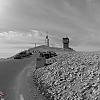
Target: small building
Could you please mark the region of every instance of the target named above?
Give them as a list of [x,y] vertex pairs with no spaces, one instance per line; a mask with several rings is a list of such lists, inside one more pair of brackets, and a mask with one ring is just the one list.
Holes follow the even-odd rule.
[[69,38],[66,36],[67,37],[63,38],[63,47],[64,49],[68,49],[69,47]]

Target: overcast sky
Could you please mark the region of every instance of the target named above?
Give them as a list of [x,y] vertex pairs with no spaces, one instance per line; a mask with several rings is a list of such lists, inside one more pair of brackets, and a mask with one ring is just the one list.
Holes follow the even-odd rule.
[[[61,38],[67,35],[69,36],[70,40],[70,46],[76,50],[100,50],[100,0],[0,0],[0,53],[4,52],[6,48],[8,48],[12,51],[17,48],[17,50],[21,50],[23,48],[27,48],[32,47],[33,43],[35,42],[43,44],[46,33],[44,32],[48,32],[47,34],[49,35],[51,43],[51,46],[61,46]],[[39,30],[39,32],[37,31],[35,30]]]

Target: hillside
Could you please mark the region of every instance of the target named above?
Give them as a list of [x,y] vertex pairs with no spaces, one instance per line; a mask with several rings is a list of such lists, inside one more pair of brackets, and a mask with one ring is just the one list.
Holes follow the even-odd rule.
[[28,50],[32,51],[32,50],[45,51],[53,51],[57,53],[58,54],[64,52],[71,51],[75,51],[71,48],[69,48],[65,50],[63,48],[51,47],[50,47],[43,45],[39,46],[38,46],[34,48],[31,48]]
[[[35,68],[36,70],[36,65],[35,67],[37,56],[38,58],[40,54],[39,54],[40,52],[49,51],[53,51],[57,53],[57,55],[61,53],[61,52],[72,51],[74,50],[70,49],[66,50],[66,51],[61,48],[48,47],[43,45],[44,46],[37,46],[39,47],[29,49],[24,51],[17,54],[12,57],[5,59],[1,59],[0,62],[0,90],[4,92],[5,94],[6,92],[5,99],[10,100],[16,100],[15,98],[21,98],[18,96],[24,96],[25,100],[41,100],[39,99],[40,97],[41,99],[42,100],[44,100],[41,94],[39,94],[37,88],[34,83],[32,77],[33,79],[33,72],[30,76],[27,76],[27,74],[33,71],[34,73]],[[17,57],[19,59],[14,59]],[[31,90],[32,92],[29,91]],[[20,99],[16,99],[18,100]],[[29,99],[30,98],[32,99]]]
[[[37,69],[34,73],[33,78],[40,91],[40,93],[44,95],[48,100],[100,100],[100,55],[97,54],[93,52],[68,52],[65,54],[63,54],[53,58],[54,59],[52,61],[50,57],[50,62],[53,61],[53,62],[51,65],[45,66],[42,68]],[[48,61],[49,63],[49,58]]]
[[36,47],[32,48],[31,48],[27,50],[25,50],[17,54],[10,58],[18,59],[27,58],[29,58],[30,57],[36,53],[42,54],[40,53],[44,54],[42,53],[48,53],[49,52],[50,53],[51,52],[53,56],[54,54],[58,55],[63,53],[75,51],[76,50],[74,50],[71,48],[69,48],[65,50],[63,48],[51,47],[50,47],[43,45],[39,46]]
[[[0,84],[1,88],[0,89],[4,91],[7,94],[5,98],[8,100],[15,100],[15,98],[19,98],[18,100],[20,99],[20,96],[23,96],[25,100],[100,100],[100,56],[99,52],[77,52],[70,48],[66,50],[61,49],[63,48],[48,47],[43,45],[33,48],[31,48],[20,53],[19,53],[12,57],[7,59],[2,59],[0,62]],[[47,65],[45,65],[37,68],[36,62],[38,57],[40,57],[40,53],[42,52],[46,52],[47,51],[54,51],[58,55],[45,60]],[[12,59],[17,56],[22,58],[18,59]]]

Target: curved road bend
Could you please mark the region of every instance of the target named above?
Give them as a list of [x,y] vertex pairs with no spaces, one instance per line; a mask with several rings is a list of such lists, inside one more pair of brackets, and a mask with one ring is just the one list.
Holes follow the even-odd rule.
[[[28,69],[29,66],[28,66],[31,62],[31,64],[35,64],[35,61],[38,56],[39,56],[38,54],[34,54],[33,56],[29,58],[21,59],[14,60],[12,59],[0,60],[0,91],[3,91],[5,94],[5,100],[19,100],[21,99],[16,99],[17,95],[16,93],[18,93],[18,88],[20,92],[25,91],[24,93],[29,92],[27,91],[26,91],[26,87],[24,79],[26,79],[26,74],[29,70],[30,68]],[[18,86],[22,86],[21,85],[23,84],[23,89],[21,88],[20,90]],[[33,99],[24,99],[26,98],[28,97],[26,97],[23,99],[26,100],[33,100]],[[27,94],[21,94],[21,96],[25,95],[24,96]],[[18,85],[17,84],[18,82]]]
[[29,66],[25,67],[23,71],[19,74],[17,81],[17,85],[18,89],[17,87],[17,93],[16,93],[18,98],[15,100],[46,100],[45,97],[44,97],[40,94],[39,93],[36,86],[35,85],[33,79],[33,71],[36,69],[32,66],[35,65],[31,63]]

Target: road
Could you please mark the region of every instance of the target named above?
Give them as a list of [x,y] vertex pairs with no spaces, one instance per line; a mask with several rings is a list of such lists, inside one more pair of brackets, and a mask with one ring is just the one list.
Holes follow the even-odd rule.
[[[11,59],[3,60],[0,61],[0,91],[3,91],[5,94],[5,100],[37,100],[35,99],[40,100],[44,100],[42,99],[38,99],[39,97],[39,95],[37,89],[32,82],[33,82],[32,79],[32,70],[36,69],[34,67],[35,61],[38,56],[38,54],[34,54],[31,58],[20,59],[14,60]],[[40,97],[41,98],[42,98],[41,94]]]

